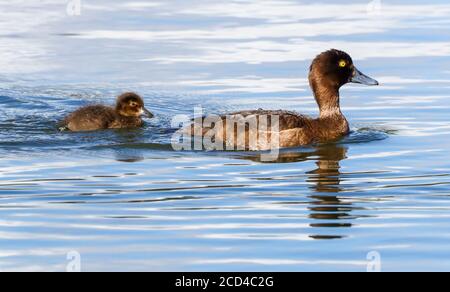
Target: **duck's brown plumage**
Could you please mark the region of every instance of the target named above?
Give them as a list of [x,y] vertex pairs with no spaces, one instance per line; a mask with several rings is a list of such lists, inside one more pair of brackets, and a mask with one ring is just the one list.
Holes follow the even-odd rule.
[[[317,56],[310,67],[309,81],[321,113],[318,118],[313,118],[290,111],[283,111],[257,110],[236,112],[221,117],[216,121],[224,124],[223,129],[218,130],[215,122],[209,127],[202,127],[201,136],[216,130],[215,139],[222,140],[227,146],[231,143],[238,148],[245,148],[251,150],[262,150],[271,149],[276,145],[281,148],[296,147],[317,142],[325,142],[335,140],[349,133],[349,125],[340,108],[340,100],[339,89],[344,85],[350,82],[372,85],[379,85],[376,81],[362,74],[356,69],[350,56],[344,52],[336,50],[330,50]],[[256,133],[259,136],[263,135],[268,139],[267,143],[251,143],[252,130],[247,126],[244,132],[233,131],[231,135],[227,131],[227,119],[231,118],[233,122],[238,121],[245,122],[252,118],[256,118],[257,122],[263,116],[276,116],[279,120],[279,128],[277,133],[270,130],[271,122],[268,123],[269,130]],[[191,128],[191,133],[195,135],[200,134],[194,128],[200,124],[197,120]],[[245,141],[245,145],[239,145],[237,141]],[[279,143],[273,144],[275,138]]]
[[[288,130],[294,128],[300,128],[305,126],[308,122],[308,117],[293,111],[275,110],[252,110],[246,111],[235,112],[227,115],[235,116],[240,115],[244,117],[255,116],[253,115],[260,116],[279,116],[279,130],[281,131]],[[271,127],[270,119],[268,126]]]
[[116,107],[112,107],[101,105],[96,105],[86,106],[79,109],[71,114],[61,123],[61,127],[73,131],[91,131],[108,129],[131,128],[141,127],[143,125],[142,114],[146,113],[151,116],[151,113],[145,109],[143,99],[138,95],[134,93],[125,93],[118,97]]

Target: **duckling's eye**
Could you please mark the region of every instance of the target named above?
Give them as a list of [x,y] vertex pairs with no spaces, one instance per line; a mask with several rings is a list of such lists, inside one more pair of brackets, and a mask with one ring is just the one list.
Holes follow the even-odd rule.
[[339,67],[344,68],[347,66],[347,62],[345,60],[341,60],[339,63]]
[[136,107],[137,105],[137,103],[133,101],[132,101],[128,104],[132,107]]

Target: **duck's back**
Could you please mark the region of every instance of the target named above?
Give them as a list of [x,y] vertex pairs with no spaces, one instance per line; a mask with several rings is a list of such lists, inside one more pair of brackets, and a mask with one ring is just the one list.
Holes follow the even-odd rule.
[[117,120],[117,115],[114,109],[110,107],[99,105],[94,105],[90,106],[87,106],[80,109],[71,114],[65,119],[64,123],[67,128],[72,131],[92,131],[97,130],[106,129],[110,128],[113,123]]
[[[202,136],[211,134],[210,131],[213,130],[215,139],[223,142],[229,146],[234,146],[240,149],[255,150],[267,150],[275,147],[279,148],[292,147],[311,143],[313,138],[310,134],[310,129],[314,120],[306,116],[291,111],[273,110],[253,110],[236,112],[218,117],[218,121],[222,120],[222,126],[217,128],[217,117],[206,117],[202,119],[201,126],[198,120],[195,120],[191,127],[185,129],[185,133],[195,136],[201,134]],[[237,131],[233,125],[237,123],[245,125],[244,131]],[[259,138],[255,142],[251,134],[257,134]],[[278,121],[278,126],[273,128],[272,123]],[[254,125],[254,121],[256,121],[256,129],[249,126]],[[197,127],[200,126],[200,133]],[[228,125],[229,122],[233,124]]]
[[223,117],[224,119],[228,116],[233,118],[234,117],[243,116],[241,117],[247,118],[253,116],[262,117],[266,117],[268,122],[268,127],[271,127],[271,121],[274,121],[274,118],[277,117],[279,122],[279,131],[282,131],[299,128],[303,128],[310,120],[310,118],[292,111],[274,110],[254,110],[250,111],[245,111],[235,112]]

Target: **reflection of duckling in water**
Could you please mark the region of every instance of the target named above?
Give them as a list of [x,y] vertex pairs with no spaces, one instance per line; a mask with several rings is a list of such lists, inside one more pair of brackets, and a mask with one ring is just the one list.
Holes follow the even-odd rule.
[[[330,142],[349,134],[349,125],[340,108],[340,98],[339,91],[341,87],[348,83],[358,83],[368,85],[378,85],[378,82],[361,73],[354,65],[351,57],[344,52],[336,50],[330,50],[319,55],[313,62],[310,69],[309,81],[320,110],[320,117],[313,119],[295,112],[281,111],[266,111],[262,110],[238,112],[217,118],[215,123],[211,121],[214,126],[203,125],[205,119],[196,120],[190,129],[186,129],[192,135],[209,136],[213,131],[216,140],[222,141],[227,145],[233,145],[239,149],[258,150],[267,150],[275,148],[285,148],[301,146],[319,142]],[[257,123],[261,126],[262,121],[266,121],[278,117],[279,124],[277,132],[270,132],[271,121],[268,121],[267,129],[263,131],[261,127],[249,128],[248,124]],[[246,128],[240,131],[236,131],[234,125],[227,126],[227,121],[239,124],[246,124]],[[263,136],[267,143],[255,143],[255,136]],[[203,128],[200,132],[195,128]],[[250,122],[252,120],[257,122]]]
[[145,108],[143,99],[138,95],[134,93],[126,93],[119,96],[115,108],[101,105],[94,105],[81,108],[68,116],[61,124],[61,129],[78,132],[83,131],[91,131],[109,129],[132,128],[142,127],[143,123],[141,116],[145,115],[150,118],[152,118],[153,114]]

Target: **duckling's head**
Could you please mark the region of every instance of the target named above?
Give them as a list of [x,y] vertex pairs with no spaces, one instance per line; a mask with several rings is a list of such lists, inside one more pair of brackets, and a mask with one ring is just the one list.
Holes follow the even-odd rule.
[[348,83],[357,83],[367,85],[380,85],[377,81],[361,73],[355,66],[351,57],[347,53],[338,50],[332,49],[321,54],[316,57],[311,66],[309,79],[313,87],[320,85],[326,88],[338,90],[339,88]]
[[150,118],[154,116],[152,113],[145,108],[143,99],[136,93],[129,92],[121,95],[117,98],[116,110],[121,116],[130,117],[139,117],[144,115]]

